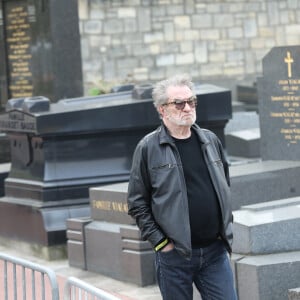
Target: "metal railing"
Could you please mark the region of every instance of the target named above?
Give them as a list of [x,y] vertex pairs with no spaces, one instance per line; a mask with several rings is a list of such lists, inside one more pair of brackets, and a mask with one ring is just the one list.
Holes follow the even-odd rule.
[[[0,252],[0,299],[3,300],[49,300],[47,299],[56,300],[63,299],[59,297],[59,291],[56,274],[53,270],[23,259],[4,254]],[[121,299],[103,290],[97,288],[81,280],[74,277],[69,277],[64,284],[64,300],[121,300]]]
[[4,294],[1,295],[1,299],[6,300],[12,299],[17,300],[21,299],[25,300],[29,299],[36,300],[43,300],[48,299],[55,300],[59,300],[59,292],[57,280],[55,272],[52,270],[42,266],[23,259],[10,256],[3,253],[0,253],[1,264],[3,264],[3,271],[0,275],[0,279],[3,275],[3,286],[0,292]]
[[121,300],[121,299],[112,295],[85,282],[74,277],[69,277],[66,282],[65,284],[64,291],[64,300],[84,300],[82,299],[91,300]]

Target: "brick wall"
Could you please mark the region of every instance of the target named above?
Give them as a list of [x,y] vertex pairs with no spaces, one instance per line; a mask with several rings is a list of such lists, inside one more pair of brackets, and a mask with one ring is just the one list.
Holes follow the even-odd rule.
[[78,0],[79,11],[85,91],[103,81],[120,83],[128,81],[133,82],[153,82],[164,78],[175,73],[188,72],[196,79],[207,81],[221,80],[236,81],[255,78],[260,75],[262,67],[261,62],[263,56],[274,46],[293,45],[300,44],[300,0],[200,0]]

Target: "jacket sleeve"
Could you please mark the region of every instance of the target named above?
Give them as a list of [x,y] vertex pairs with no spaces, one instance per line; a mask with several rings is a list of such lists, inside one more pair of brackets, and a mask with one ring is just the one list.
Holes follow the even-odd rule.
[[225,154],[224,149],[220,140],[217,138],[219,150],[222,162],[224,167],[224,171],[226,178],[226,180],[228,184],[229,187],[230,185],[230,180],[229,169],[229,165],[228,160]]
[[[222,162],[224,167],[224,171],[229,188],[230,186],[230,182],[229,165],[228,160],[225,154],[225,152],[222,144],[220,140],[217,138],[220,154]],[[232,213],[231,216],[231,222],[233,222],[234,217]]]
[[147,157],[146,152],[145,140],[142,140],[137,146],[134,153],[128,188],[128,194],[127,198],[128,208],[128,214],[132,216],[136,221],[136,223],[140,230],[141,234],[143,240],[148,240],[152,245],[154,247],[162,241],[166,237],[160,229],[153,216],[151,206],[151,182],[149,178],[148,165],[146,157]]

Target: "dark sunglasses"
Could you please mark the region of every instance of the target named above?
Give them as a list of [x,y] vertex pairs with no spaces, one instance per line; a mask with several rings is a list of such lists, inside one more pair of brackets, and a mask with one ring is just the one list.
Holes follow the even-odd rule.
[[174,104],[176,109],[179,110],[183,110],[186,104],[188,104],[191,108],[195,108],[197,104],[197,99],[194,95],[186,100],[178,99],[174,99],[173,101],[166,103],[163,104],[163,106],[168,106],[166,105]]

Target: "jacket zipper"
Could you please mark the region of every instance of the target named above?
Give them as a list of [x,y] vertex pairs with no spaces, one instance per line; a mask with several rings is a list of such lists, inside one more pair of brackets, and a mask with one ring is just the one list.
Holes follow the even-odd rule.
[[[173,153],[175,154],[175,158],[177,162],[178,166],[180,170],[181,181],[184,189],[185,199],[185,201],[183,201],[183,205],[185,209],[188,220],[187,235],[188,233],[190,237],[190,228],[189,230],[190,224],[188,206],[188,202],[186,184],[185,179],[183,173],[183,169],[181,159],[177,148],[174,144],[170,143],[171,148],[173,148]],[[190,240],[190,244],[187,248],[188,251],[187,256],[191,258],[192,251],[191,246],[191,242]]]

